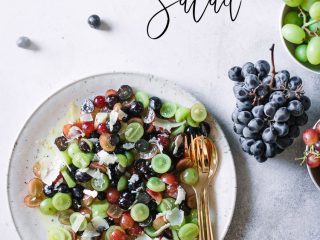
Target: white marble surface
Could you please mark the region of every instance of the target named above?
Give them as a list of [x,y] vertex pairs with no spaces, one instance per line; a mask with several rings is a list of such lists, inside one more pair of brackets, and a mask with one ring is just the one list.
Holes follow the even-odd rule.
[[[1,114],[0,123],[2,134],[0,145],[2,151],[0,164],[1,190],[0,200],[1,206],[0,228],[1,236],[12,239],[18,239],[9,214],[6,195],[6,175],[10,150],[14,143],[15,137],[25,121],[35,108],[50,95],[63,86],[75,80],[86,76],[109,71],[134,71],[151,73],[178,83],[204,102],[222,125],[231,144],[236,163],[238,178],[238,198],[234,218],[226,239],[319,239],[320,232],[319,223],[319,194],[309,178],[306,169],[293,160],[295,156],[299,156],[303,148],[301,141],[297,141],[288,151],[264,164],[259,164],[242,153],[232,130],[230,116],[235,101],[232,96],[232,84],[225,75],[230,66],[269,57],[268,49],[272,43],[276,43],[276,60],[278,69],[285,68],[304,78],[306,91],[313,101],[309,126],[320,117],[320,77],[307,72],[294,63],[281,44],[279,32],[279,17],[282,5],[281,0],[243,0],[240,16],[235,23],[231,23],[226,10],[215,16],[209,8],[201,23],[195,24],[190,15],[184,14],[182,8],[177,6],[170,9],[171,23],[167,32],[160,40],[152,40],[147,37],[146,26],[149,19],[160,7],[158,0],[120,0],[98,1],[71,0],[65,1],[34,0],[24,1],[13,0],[0,2],[0,29],[1,33],[0,54],[0,110]],[[88,27],[86,20],[91,13],[98,13],[110,26],[109,30],[97,31]],[[21,34],[31,38],[37,46],[36,50],[25,50],[15,47],[15,41]]]

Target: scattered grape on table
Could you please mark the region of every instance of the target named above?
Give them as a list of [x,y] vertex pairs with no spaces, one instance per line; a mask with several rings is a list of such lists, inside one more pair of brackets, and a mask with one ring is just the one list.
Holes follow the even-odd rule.
[[244,64],[242,68],[237,66],[233,67],[229,70],[228,75],[231,80],[236,82],[233,91],[237,100],[236,107],[232,115],[232,120],[234,123],[234,132],[238,134],[240,143],[244,152],[254,156],[258,162],[263,162],[270,158],[272,158],[283,151],[292,144],[294,139],[300,135],[300,131],[299,127],[305,125],[308,120],[308,116],[306,112],[311,106],[310,99],[305,94],[302,84],[302,79],[297,76],[290,76],[290,74],[286,69],[275,73],[274,58],[274,44],[271,49],[272,55],[272,71],[269,63],[265,60],[261,60],[254,64],[250,62]]
[[57,216],[60,225],[51,227],[48,233],[48,240],[93,239],[98,240],[154,239],[169,239],[192,240],[198,238],[197,212],[194,193],[187,190],[198,181],[198,173],[190,164],[191,160],[184,157],[184,141],[199,135],[210,136],[210,125],[206,122],[207,112],[203,104],[197,103],[189,107],[180,106],[176,103],[162,100],[155,96],[151,97],[143,91],[134,91],[129,85],[122,85],[118,90],[108,89],[105,94],[82,100],[79,116],[73,122],[69,122],[64,125],[60,136],[55,136],[54,147],[56,151],[56,162],[46,163],[37,162],[33,168],[35,176],[28,184],[28,194],[23,201],[28,207],[39,208],[41,213],[45,215]]

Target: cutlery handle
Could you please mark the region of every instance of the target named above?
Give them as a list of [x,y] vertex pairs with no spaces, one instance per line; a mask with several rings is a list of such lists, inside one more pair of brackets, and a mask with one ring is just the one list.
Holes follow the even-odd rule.
[[206,228],[205,235],[206,233],[205,239],[208,240],[214,240],[212,225],[210,216],[209,205],[209,198],[208,193],[206,187],[203,192],[203,206],[202,206],[204,210],[204,220],[203,225],[207,227]]
[[197,206],[198,219],[199,231],[199,240],[206,240],[206,226],[204,225],[205,219],[204,205],[203,202],[204,198],[203,192],[199,191],[201,192],[196,192]]

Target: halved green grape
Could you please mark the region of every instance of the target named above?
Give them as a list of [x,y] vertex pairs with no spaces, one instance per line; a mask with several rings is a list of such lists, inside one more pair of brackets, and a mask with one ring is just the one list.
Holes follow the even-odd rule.
[[138,101],[139,101],[143,104],[144,108],[147,108],[149,105],[149,97],[146,93],[141,91],[137,91],[135,95],[135,99]]
[[304,63],[308,62],[307,55],[307,46],[309,45],[304,44],[303,45],[299,45],[295,50],[295,56],[297,60]]
[[178,234],[179,233],[175,230],[172,230],[172,232],[173,240],[180,240]]
[[[75,212],[71,214],[70,217],[70,221],[71,225],[75,223],[73,222],[75,222],[77,218],[82,217],[84,216],[82,214],[78,212]],[[84,217],[82,222],[81,223],[80,228],[79,226],[79,231],[84,231],[86,229],[87,225],[87,221],[85,217]]]
[[65,168],[61,170],[61,173],[69,188],[72,188],[76,186],[76,182],[75,181],[70,175],[66,168]]
[[125,137],[127,141],[132,142],[137,142],[142,137],[144,133],[144,129],[142,125],[141,124],[137,122],[133,122],[128,125],[125,132]]
[[104,239],[106,240],[110,240],[110,237],[113,231],[117,229],[124,232],[124,230],[119,226],[113,225],[111,226],[110,227],[106,232],[105,237]]
[[295,7],[299,6],[302,2],[304,0],[284,0],[284,1],[286,4],[287,5],[291,7]]
[[180,177],[181,181],[185,183],[190,185],[194,185],[198,182],[199,178],[199,176],[197,170],[194,168],[188,168],[184,170],[180,175]]
[[191,212],[190,213],[186,218],[187,223],[192,223],[197,224],[198,222],[198,216],[197,209],[191,209]]
[[58,221],[62,224],[67,225],[71,225],[70,221],[70,217],[71,215],[74,211],[71,209],[66,209],[68,210],[60,211],[58,214]]
[[296,25],[292,24],[287,24],[282,27],[282,34],[285,39],[290,42],[296,44],[302,44],[306,37],[306,34],[304,30],[300,27]]
[[192,223],[187,223],[180,228],[178,232],[178,235],[181,240],[192,240],[196,239],[199,234],[199,229],[197,225]]
[[191,117],[193,120],[197,122],[201,122],[205,120],[207,116],[207,112],[205,106],[203,104],[199,103],[195,103],[191,108]]
[[171,198],[164,198],[158,206],[157,209],[158,212],[163,212],[171,210],[175,208],[176,207],[175,203],[175,199]]
[[155,192],[161,192],[165,190],[166,188],[165,184],[160,178],[156,177],[151,177],[147,182],[147,187],[151,190]]
[[166,102],[162,104],[160,111],[161,116],[165,118],[172,118],[175,114],[177,110],[177,105],[174,103],[170,102]]
[[126,177],[125,176],[121,176],[117,184],[117,189],[118,191],[122,191],[126,189],[127,187],[128,181]]
[[186,224],[186,219],[184,216],[182,223],[179,225],[171,225],[170,228],[172,230],[179,230],[182,226]]
[[287,13],[284,19],[284,24],[293,24],[301,27],[303,24],[303,18],[298,15],[300,14],[296,11],[289,11],[291,12]]
[[320,2],[316,2],[312,4],[309,11],[310,16],[312,19],[319,20],[320,18]]
[[175,114],[175,118],[176,122],[184,122],[182,121],[186,120],[187,117],[190,112],[190,109],[185,107],[179,107],[176,112]]
[[70,232],[66,229],[63,227],[59,226],[55,226],[51,228],[50,228],[48,232],[48,240],[72,240],[72,236]]
[[86,153],[80,152],[75,154],[74,153],[72,160],[73,165],[74,165],[79,168],[84,168],[88,167],[90,163],[94,156],[94,154],[90,153]]
[[128,160],[126,156],[127,155],[120,154],[116,154],[117,160],[120,165],[125,168],[126,167],[128,166]]
[[57,209],[53,206],[52,201],[52,199],[50,198],[48,198],[44,200],[40,203],[40,210],[42,214],[47,215],[55,215],[57,213]]
[[130,213],[130,214],[134,221],[138,222],[142,222],[148,218],[150,213],[148,206],[142,203],[137,203],[131,208]]
[[156,237],[157,237],[162,233],[155,234],[158,232],[151,226],[147,227],[145,227],[144,230],[145,233],[149,236],[153,238]]
[[191,112],[187,117],[187,124],[192,127],[199,127],[199,122],[194,121],[191,116]]
[[79,147],[78,143],[74,142],[70,144],[67,150],[68,155],[69,155],[72,159],[74,155],[81,152],[81,151]]
[[69,165],[72,163],[72,159],[69,155],[67,150],[65,151],[61,151],[60,153],[65,161],[66,164]]
[[161,174],[166,172],[170,169],[171,165],[171,159],[168,155],[164,154],[158,154],[152,158],[151,162],[151,166],[154,171]]
[[171,133],[172,136],[177,136],[179,134],[184,133],[186,126],[184,123],[183,125],[182,125],[179,127],[173,130]]
[[91,181],[91,185],[94,190],[99,191],[105,191],[109,186],[109,179],[107,175],[103,174],[102,173],[103,177],[101,178],[92,178]]
[[309,41],[307,49],[307,58],[310,63],[314,65],[316,65],[320,64],[320,37],[314,37]]
[[98,201],[94,202],[91,206],[92,214],[92,218],[96,217],[100,217],[104,218],[107,217],[107,211],[109,207],[109,203],[105,200],[103,201]]
[[62,211],[67,209],[71,207],[72,203],[72,199],[70,195],[70,194],[65,193],[61,193],[59,192],[54,195],[52,199],[52,203],[53,207],[59,211]]
[[314,3],[319,0],[303,0],[301,4],[302,9],[308,12],[310,9],[313,3]]
[[131,166],[134,161],[134,155],[132,151],[125,151],[125,154],[127,158],[127,166]]

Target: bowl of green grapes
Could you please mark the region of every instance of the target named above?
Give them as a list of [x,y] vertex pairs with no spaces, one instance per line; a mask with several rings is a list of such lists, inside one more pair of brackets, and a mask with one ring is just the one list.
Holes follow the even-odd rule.
[[320,0],[283,0],[285,3],[281,18],[281,33],[284,45],[296,62],[305,68],[315,73],[320,73]]

